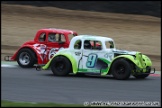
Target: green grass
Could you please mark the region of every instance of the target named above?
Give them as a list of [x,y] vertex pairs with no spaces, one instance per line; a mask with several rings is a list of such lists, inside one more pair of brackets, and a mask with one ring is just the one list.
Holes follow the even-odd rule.
[[78,104],[65,104],[51,103],[39,103],[25,102],[15,102],[3,100],[1,100],[1,107],[84,107],[84,105]]

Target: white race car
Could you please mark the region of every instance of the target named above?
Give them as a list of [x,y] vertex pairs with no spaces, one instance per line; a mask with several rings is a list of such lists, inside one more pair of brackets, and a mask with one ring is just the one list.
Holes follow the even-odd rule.
[[[58,51],[46,65],[41,67],[41,68],[45,70],[50,68],[51,66],[51,69],[54,75],[60,76],[64,76],[70,74],[68,73],[81,74],[94,74],[101,75],[103,76],[112,74],[116,79],[122,80],[127,79],[132,75],[137,78],[144,78],[154,73],[155,73],[155,68],[154,68],[151,68],[152,64],[151,60],[145,55],[139,52],[135,51],[118,50],[115,48],[115,44],[113,40],[113,39],[106,37],[98,36],[84,35],[80,35],[76,37],[73,37],[70,43],[69,48]],[[151,73],[151,69],[153,69],[153,72]]]

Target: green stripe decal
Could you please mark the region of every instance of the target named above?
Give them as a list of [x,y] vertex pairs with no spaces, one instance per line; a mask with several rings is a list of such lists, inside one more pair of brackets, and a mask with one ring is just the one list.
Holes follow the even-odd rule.
[[102,58],[97,58],[100,60],[101,60],[107,64],[108,64],[108,67],[106,69],[102,69],[101,71],[102,75],[106,75],[108,71],[109,67],[109,65],[111,62],[106,59]]
[[100,72],[100,70],[94,69],[78,69],[79,72]]
[[106,59],[102,58],[97,58],[108,64],[112,63]]

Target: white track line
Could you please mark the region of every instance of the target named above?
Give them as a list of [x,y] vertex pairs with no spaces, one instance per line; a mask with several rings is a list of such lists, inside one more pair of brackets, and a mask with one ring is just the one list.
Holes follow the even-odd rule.
[[7,68],[19,67],[15,65],[2,64],[1,63],[1,67],[9,67]]

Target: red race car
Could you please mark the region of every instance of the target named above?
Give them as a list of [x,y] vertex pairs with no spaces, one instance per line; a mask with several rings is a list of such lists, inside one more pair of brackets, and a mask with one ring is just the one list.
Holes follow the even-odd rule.
[[26,68],[33,67],[35,63],[36,64],[40,64],[38,65],[45,64],[46,64],[57,51],[63,48],[68,48],[70,43],[71,38],[78,35],[75,31],[62,29],[48,28],[44,28],[46,29],[42,29],[38,30],[34,39],[34,40],[29,41],[24,43],[16,52],[12,57],[7,56],[5,57],[5,61],[17,61],[17,62],[21,67]]

